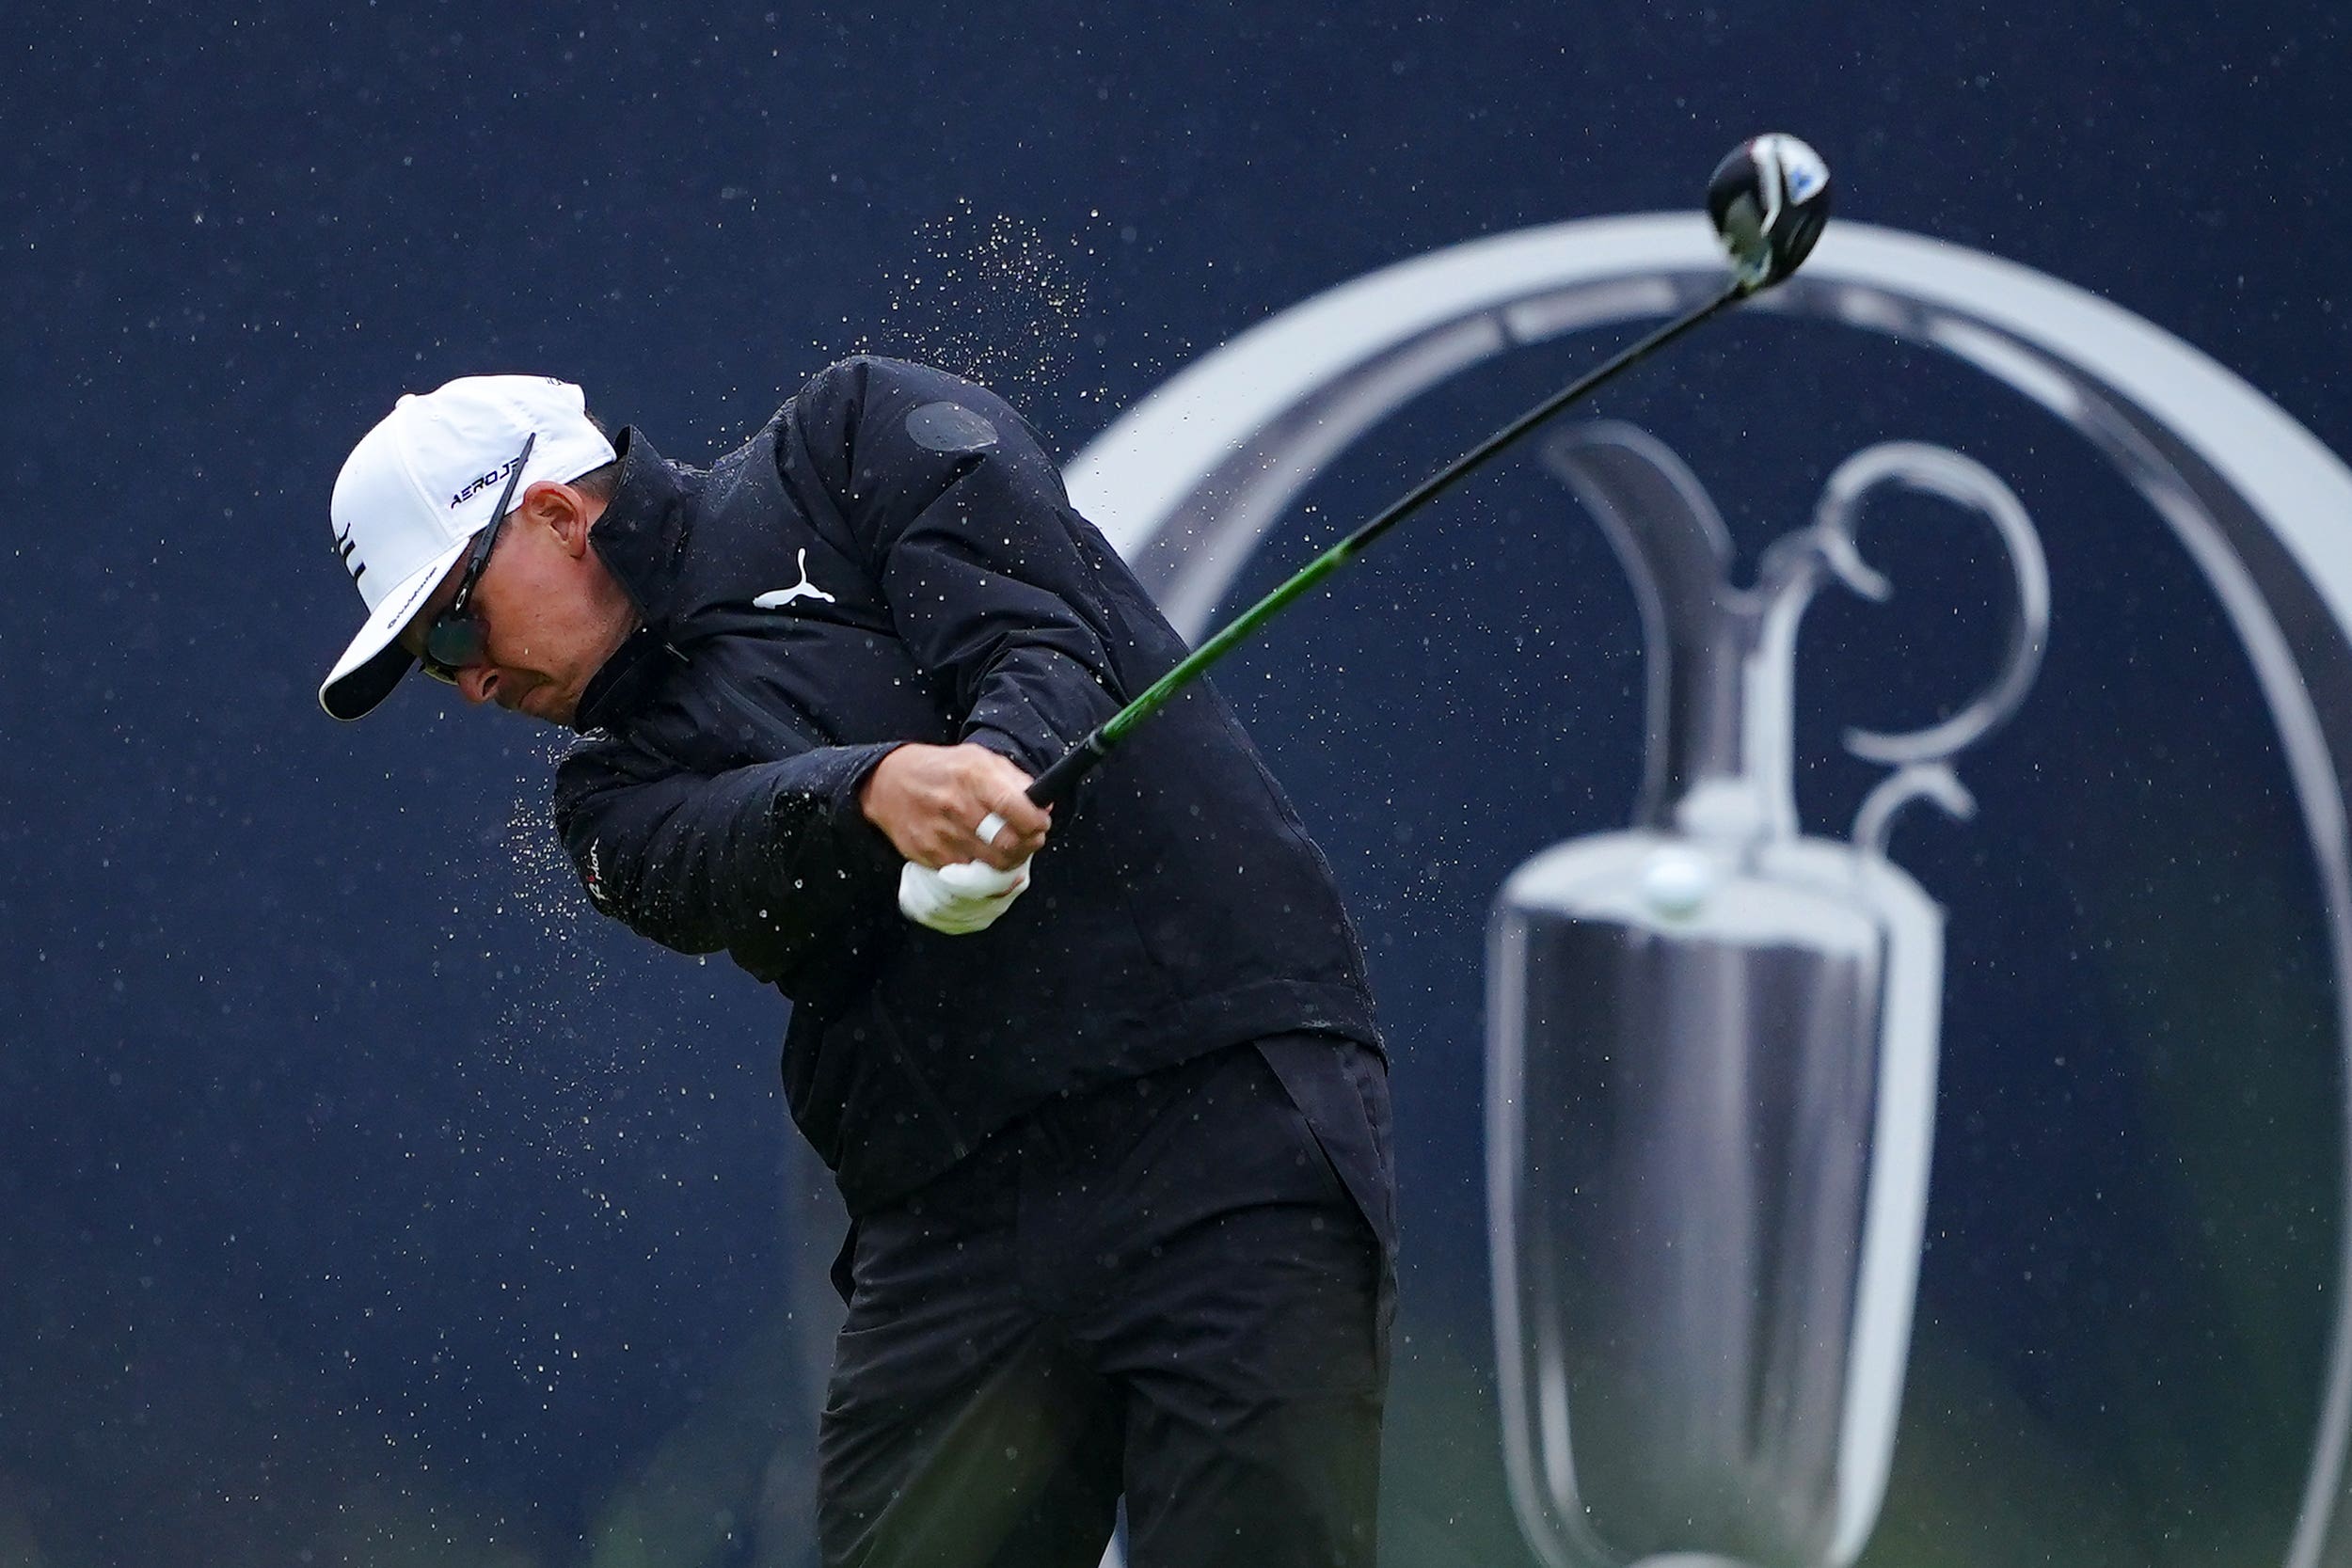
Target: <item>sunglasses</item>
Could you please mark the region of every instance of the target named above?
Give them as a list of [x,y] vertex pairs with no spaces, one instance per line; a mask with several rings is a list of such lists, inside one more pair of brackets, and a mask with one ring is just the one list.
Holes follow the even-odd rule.
[[483,628],[470,612],[470,603],[535,440],[535,432],[528,436],[515,462],[489,523],[480,531],[454,597],[428,627],[419,663],[426,675],[454,685],[461,669],[484,657],[486,640]]

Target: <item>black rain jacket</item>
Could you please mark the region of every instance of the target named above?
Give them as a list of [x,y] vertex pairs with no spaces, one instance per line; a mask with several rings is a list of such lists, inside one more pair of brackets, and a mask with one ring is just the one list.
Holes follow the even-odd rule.
[[1218,694],[1201,682],[1143,726],[1062,805],[1028,892],[987,931],[952,937],[914,926],[896,911],[898,856],[859,810],[859,786],[896,743],[977,741],[1036,774],[1184,656],[1184,643],[1094,528],[1077,515],[1033,430],[995,396],[946,373],[892,360],[859,357],[820,372],[747,443],[703,472],[663,460],[635,430],[621,432],[622,478],[591,542],[642,610],[644,626],[588,684],[577,721],[585,737],[560,765],[554,819],[596,908],[666,946],[691,953],[721,952],[794,1002],[782,1065],[794,1118],[836,1175],[852,1214],[870,1212],[946,1169],[995,1129],[1057,1093],[1091,1088],[1281,1030],[1324,1030],[1379,1046],[1360,951],[1323,859]]

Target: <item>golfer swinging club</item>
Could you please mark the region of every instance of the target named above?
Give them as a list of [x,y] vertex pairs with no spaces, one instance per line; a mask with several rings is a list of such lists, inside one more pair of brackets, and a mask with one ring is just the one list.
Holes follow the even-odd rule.
[[336,546],[370,613],[320,691],[330,715],[360,718],[417,662],[465,695],[580,732],[555,780],[554,822],[596,908],[672,949],[727,955],[793,1002],[781,1069],[793,1117],[835,1175],[853,1222],[834,1273],[848,1304],[819,1434],[821,1556],[833,1568],[1091,1568],[1124,1495],[1136,1568],[1371,1564],[1392,1281],[1393,1214],[1386,1072],[1359,949],[1321,856],[1216,692],[1196,685],[1050,814],[1025,799],[1028,781],[1181,658],[1184,645],[1096,530],[1074,512],[1035,433],[999,398],[941,372],[870,356],[829,368],[707,472],[665,460],[633,427],[608,440],[575,386],[537,376],[472,376],[404,399],[353,450],[331,496]]

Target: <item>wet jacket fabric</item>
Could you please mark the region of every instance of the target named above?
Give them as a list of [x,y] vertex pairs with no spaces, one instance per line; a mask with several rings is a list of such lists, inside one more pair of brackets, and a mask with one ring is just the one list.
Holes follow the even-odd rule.
[[977,741],[1035,774],[1183,657],[1184,644],[1097,531],[1075,513],[1036,435],[1001,399],[939,371],[863,357],[820,372],[747,443],[703,472],[662,459],[636,430],[621,432],[622,478],[590,538],[645,621],[582,693],[580,743],[559,768],[555,822],[596,907],[663,944],[689,953],[721,952],[794,1001],[782,1068],[791,1111],[859,1215],[914,1190],[1035,1105],[1282,1031],[1319,1031],[1378,1045],[1360,952],[1322,858],[1221,699],[1202,682],[1142,727],[1060,807],[1030,891],[987,931],[951,937],[911,925],[895,908],[898,856],[859,810],[859,786],[896,743]]

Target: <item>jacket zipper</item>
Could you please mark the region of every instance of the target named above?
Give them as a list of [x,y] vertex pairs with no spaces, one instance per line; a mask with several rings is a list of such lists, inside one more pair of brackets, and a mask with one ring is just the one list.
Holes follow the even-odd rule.
[[923,1105],[948,1133],[955,1158],[961,1160],[970,1152],[971,1147],[946,1103],[913,1058],[896,1023],[878,998],[872,1006],[871,1014],[884,1044],[906,1076]]
[[729,706],[746,720],[772,744],[789,742],[775,760],[830,744],[812,730],[802,725],[797,720],[779,715],[751,698],[733,679],[713,666],[701,672]]

